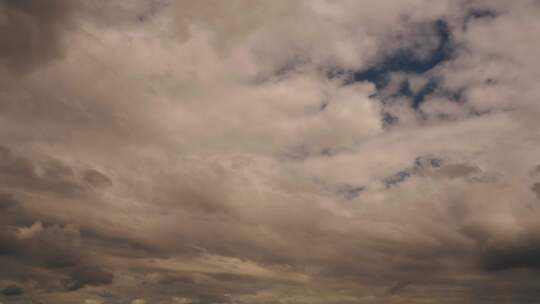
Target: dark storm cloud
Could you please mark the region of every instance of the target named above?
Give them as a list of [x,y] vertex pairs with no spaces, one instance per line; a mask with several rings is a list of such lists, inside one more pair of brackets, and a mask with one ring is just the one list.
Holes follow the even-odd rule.
[[15,296],[22,295],[24,292],[22,288],[16,285],[8,285],[8,286],[1,290],[1,293],[6,296]]
[[94,286],[107,285],[112,283],[114,277],[112,273],[106,270],[96,266],[83,266],[76,269],[72,271],[70,280],[65,283],[67,288],[70,290],[76,290],[84,287],[85,286]]
[[73,242],[79,238],[78,234],[72,230],[56,226],[52,226],[39,233],[31,239],[27,241],[24,241],[21,247],[21,255],[26,256],[43,264],[48,267],[55,268],[71,267],[77,265],[81,259],[81,249]]
[[64,0],[39,1],[33,0],[1,0],[0,5],[0,10],[3,19],[0,25],[0,35],[2,39],[0,46],[0,63],[4,64],[12,73],[20,73],[29,71],[38,66],[63,55],[64,49],[63,33],[70,28],[73,15],[74,1]]
[[18,203],[12,196],[6,193],[0,193],[0,211],[4,212],[5,211],[12,207],[17,205]]
[[9,255],[13,256],[17,254],[18,252],[17,244],[17,240],[15,236],[11,233],[7,231],[1,231],[0,234],[0,255],[4,256],[5,255]]
[[0,278],[17,278],[21,277],[42,280],[47,280],[47,276],[43,277],[43,274],[34,273],[36,269],[45,268],[61,273],[67,268],[79,265],[82,260],[79,231],[75,228],[63,225],[43,225],[35,216],[31,215],[13,195],[2,193],[0,197],[0,207],[2,211],[0,215],[0,256],[3,264],[9,261],[10,265],[18,265],[13,268],[4,266]]
[[15,232],[9,230],[3,233],[0,237],[1,249],[3,246],[2,254],[36,265],[40,265],[50,268],[57,268],[72,267],[78,265],[81,260],[81,248],[75,244],[79,237],[76,231],[66,228],[58,226],[53,226],[44,228],[28,238],[20,238],[16,236]]
[[15,231],[16,227],[27,226],[31,225],[35,220],[35,218],[28,214],[28,213],[18,200],[13,195],[3,192],[0,195],[0,256],[6,256],[17,257],[23,252],[22,247],[24,246],[16,236]]
[[520,240],[515,243],[505,244],[488,248],[482,257],[481,262],[482,267],[484,270],[492,272],[516,269],[540,269],[540,240],[533,238]]
[[12,296],[18,296],[23,294],[24,292],[22,288],[16,285],[10,285],[3,289],[2,290],[2,294],[9,297]]

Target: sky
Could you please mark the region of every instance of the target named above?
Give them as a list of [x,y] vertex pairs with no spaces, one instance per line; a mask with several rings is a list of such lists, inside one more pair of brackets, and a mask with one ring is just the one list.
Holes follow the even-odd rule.
[[67,304],[423,304],[540,303],[540,50],[540,2],[535,0],[224,0],[80,0],[0,0],[0,303]]

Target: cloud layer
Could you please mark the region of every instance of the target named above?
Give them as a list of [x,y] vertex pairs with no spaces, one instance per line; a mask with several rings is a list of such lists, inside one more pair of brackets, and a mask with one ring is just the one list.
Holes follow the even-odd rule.
[[537,1],[386,0],[382,1],[246,1],[179,1],[157,0],[115,1],[1,1],[0,6],[0,145],[0,303],[168,303],[326,303],[537,303],[540,299],[538,282],[540,265],[540,131],[537,125],[540,71],[539,53],[540,5]]

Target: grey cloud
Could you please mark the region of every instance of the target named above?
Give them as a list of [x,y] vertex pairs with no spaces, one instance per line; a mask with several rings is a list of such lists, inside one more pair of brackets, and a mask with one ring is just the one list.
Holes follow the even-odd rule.
[[28,213],[16,198],[12,195],[8,193],[4,192],[0,192],[0,212],[1,210],[0,219],[0,225],[16,225],[14,226],[28,225],[32,224],[35,219]]
[[108,271],[98,267],[92,266],[84,266],[75,269],[71,274],[71,279],[66,282],[66,287],[70,290],[76,290],[88,285],[91,286],[107,285],[112,283],[114,277],[112,273]]
[[486,249],[481,259],[481,265],[484,270],[493,272],[517,269],[536,269],[540,268],[540,262],[538,258],[540,254],[540,241],[534,238],[526,238],[517,241],[495,245]]
[[531,188],[532,191],[536,194],[537,198],[539,198],[540,200],[540,183],[534,183]]
[[40,190],[70,195],[81,191],[81,186],[77,183],[73,169],[58,160],[53,159],[40,162],[34,160],[28,157],[16,154],[10,149],[6,147],[0,146],[0,155],[1,153],[0,167],[2,171],[0,174],[0,179],[4,186],[8,186],[16,188]]
[[74,3],[72,1],[56,0],[46,2],[30,0],[15,1],[7,0],[0,3],[0,8],[4,20],[0,26],[0,33],[5,41],[0,48],[0,62],[15,73],[27,72],[38,66],[43,65],[50,61],[63,55],[65,51],[65,47],[63,39],[63,33],[70,29]]
[[140,240],[133,236],[121,234],[113,235],[110,232],[97,230],[90,227],[84,227],[80,229],[81,235],[87,245],[92,247],[99,248],[100,252],[110,254],[118,257],[131,258],[165,257],[169,254],[167,252],[163,252],[161,248],[143,240]]
[[105,187],[110,186],[113,184],[111,179],[106,175],[94,169],[90,169],[85,172],[83,177],[86,182],[91,185],[95,187]]
[[2,174],[5,179],[11,178],[14,179],[27,179],[31,180],[35,178],[34,166],[29,160],[21,157],[17,157],[11,150],[5,147],[0,147],[0,152],[2,156],[0,165],[2,169]]
[[112,186],[113,182],[108,176],[98,170],[92,169],[74,168],[62,161],[51,157],[40,157],[40,156],[20,154],[4,146],[0,146],[0,153],[1,157],[0,162],[0,181],[6,186],[25,191],[42,191],[64,196],[71,197],[78,195],[89,195],[88,185],[96,191]]
[[80,248],[74,242],[78,237],[77,232],[69,228],[65,228],[57,226],[52,226],[38,232],[29,239],[20,239],[11,231],[4,232],[2,237],[3,253],[17,259],[20,259],[27,262],[52,268],[60,268],[76,266],[80,261],[81,257]]
[[0,202],[3,210],[0,216],[0,262],[3,266],[3,271],[0,275],[0,279],[5,278],[35,280],[40,284],[50,285],[48,281],[56,275],[61,275],[66,268],[77,266],[83,261],[81,247],[77,244],[80,240],[79,233],[75,227],[57,225],[42,225],[35,216],[30,214],[14,196],[3,193]]
[[530,171],[530,175],[533,177],[535,177],[539,175],[540,173],[540,165],[537,165],[533,167]]
[[397,294],[403,292],[407,286],[407,284],[405,283],[400,282],[395,284],[388,289],[388,292],[391,294]]
[[17,241],[14,235],[8,232],[4,231],[0,233],[0,255],[13,255],[17,253]]
[[16,285],[9,285],[1,290],[1,293],[7,296],[18,296],[23,294],[24,292],[22,288]]

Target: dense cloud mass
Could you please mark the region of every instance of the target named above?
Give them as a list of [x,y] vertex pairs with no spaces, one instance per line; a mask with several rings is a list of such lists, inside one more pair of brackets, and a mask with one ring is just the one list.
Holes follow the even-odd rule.
[[186,1],[182,0],[78,1],[0,0],[0,303],[109,304],[279,304],[540,303],[540,85],[540,2],[533,0],[380,0],[276,0]]

